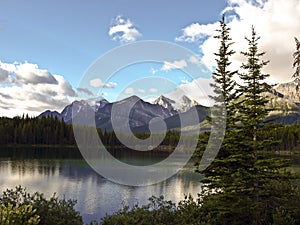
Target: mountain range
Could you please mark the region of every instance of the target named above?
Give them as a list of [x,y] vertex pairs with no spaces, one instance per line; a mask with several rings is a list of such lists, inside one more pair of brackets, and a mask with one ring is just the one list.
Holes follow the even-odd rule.
[[[47,116],[56,117],[59,119],[63,119],[67,123],[72,123],[72,118],[76,118],[80,117],[84,119],[86,117],[92,112],[95,117],[96,126],[104,130],[110,131],[113,130],[111,118],[112,109],[115,104],[120,109],[114,116],[119,121],[125,121],[126,116],[122,114],[122,110],[132,106],[129,115],[129,126],[133,132],[145,132],[149,131],[149,123],[152,119],[157,118],[164,120],[167,127],[167,129],[175,129],[181,127],[180,117],[185,118],[185,126],[193,127],[197,126],[204,121],[209,112],[209,108],[201,105],[195,100],[191,99],[185,95],[181,96],[181,98],[171,99],[171,97],[166,97],[162,95],[150,103],[143,100],[136,96],[132,96],[123,100],[112,103],[103,98],[98,99],[91,101],[75,101],[71,104],[66,106],[61,112],[47,110],[39,115],[39,117]],[[268,106],[273,108],[269,116],[271,118],[277,122],[281,122],[288,124],[300,123],[300,99],[294,83],[290,82],[291,83],[280,84],[264,95],[269,99]],[[195,124],[193,118],[196,109],[199,123]],[[118,126],[122,126],[121,122]]]
[[[208,113],[208,108],[200,105],[195,101],[190,99],[186,96],[182,96],[179,102],[162,96],[150,103],[145,101],[134,95],[131,97],[112,103],[103,98],[90,102],[82,100],[80,101],[75,101],[69,105],[68,105],[60,112],[47,110],[39,115],[38,117],[56,117],[59,119],[63,119],[67,123],[72,123],[72,118],[81,117],[83,117],[82,122],[93,111],[95,118],[96,126],[104,130],[110,131],[113,130],[111,118],[112,109],[115,104],[121,109],[124,108],[128,108],[129,105],[133,105],[129,114],[129,127],[136,132],[144,132],[149,131],[148,125],[151,120],[155,118],[159,118],[165,121],[168,129],[171,129],[180,127],[180,119],[179,114],[185,115],[187,117],[195,108],[198,112],[199,122],[204,121]],[[122,121],[122,116],[125,117],[120,111],[117,115],[117,120]],[[193,125],[192,120],[185,122],[189,125]],[[77,122],[81,120],[77,118]]]

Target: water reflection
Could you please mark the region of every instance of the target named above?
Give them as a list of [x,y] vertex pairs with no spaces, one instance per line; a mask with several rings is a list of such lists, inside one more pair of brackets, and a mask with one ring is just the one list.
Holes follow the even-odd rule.
[[[105,215],[116,211],[122,207],[122,204],[131,205],[138,203],[143,204],[147,203],[147,199],[153,195],[158,196],[163,195],[169,200],[178,201],[182,199],[184,195],[190,193],[195,196],[200,190],[200,184],[201,176],[193,172],[191,167],[185,168],[174,176],[160,183],[154,185],[142,187],[135,187],[125,186],[113,183],[100,176],[88,166],[84,160],[73,158],[69,159],[43,158],[30,157],[26,158],[7,156],[0,158],[0,190],[2,191],[8,188],[12,188],[18,185],[26,187],[29,192],[33,192],[37,191],[42,192],[48,197],[54,193],[56,193],[61,197],[65,196],[67,198],[77,199],[76,209],[80,211],[83,216],[85,221],[87,222],[93,219],[99,219]],[[144,160],[141,157],[133,160]]]

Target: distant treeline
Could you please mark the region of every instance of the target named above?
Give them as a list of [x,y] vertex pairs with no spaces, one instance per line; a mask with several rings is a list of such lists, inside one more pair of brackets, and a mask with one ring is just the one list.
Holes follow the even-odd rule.
[[[58,118],[46,117],[39,118],[35,117],[23,116],[21,117],[8,118],[6,117],[0,117],[0,145],[17,145],[21,144],[36,145],[77,145],[74,137],[72,125],[65,123],[64,120],[59,120]],[[101,129],[97,129],[99,137],[100,137],[104,145],[109,146],[122,146],[114,132],[101,131]],[[180,135],[176,132],[172,132],[168,131],[162,144],[176,146],[178,142]],[[135,134],[138,138],[145,139],[150,135],[146,133],[139,133]]]
[[[281,151],[288,150],[292,150],[298,145],[300,145],[300,124],[288,125],[284,125],[278,126],[278,124],[273,126],[272,124],[266,126],[267,129],[264,129],[260,135],[261,139],[264,140],[270,139],[275,141],[273,145],[272,145],[267,149],[272,150],[276,150]],[[274,140],[279,140],[277,141]]]
[[55,144],[70,145],[75,144],[74,135],[73,136],[72,126],[56,118],[48,118],[44,117],[40,118],[25,116],[24,115],[21,117],[8,118],[4,117],[0,118],[0,133],[1,137],[0,140],[0,144],[36,144],[57,145]]
[[[48,117],[37,118],[35,117],[23,116],[21,117],[8,118],[6,117],[0,117],[0,145],[16,145],[20,144],[37,145],[77,145],[74,137],[72,125],[65,123],[64,120],[60,120],[56,118]],[[265,130],[261,137],[266,138],[271,137],[275,140],[282,140],[270,147],[270,150],[291,150],[299,144],[300,134],[300,125],[284,125],[280,126],[275,126]],[[105,146],[122,146],[114,132],[101,131],[101,129],[97,129],[100,138]],[[181,135],[177,132],[168,131],[165,138],[162,143],[164,145],[176,146]],[[140,133],[135,135],[143,140],[150,135],[146,133]]]

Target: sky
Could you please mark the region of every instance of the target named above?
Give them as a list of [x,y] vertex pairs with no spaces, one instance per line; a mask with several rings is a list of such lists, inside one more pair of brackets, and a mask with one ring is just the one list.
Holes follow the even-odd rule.
[[[202,103],[203,96],[209,94],[208,85],[215,66],[215,53],[218,49],[218,40],[213,38],[222,14],[226,12],[226,21],[231,30],[231,36],[234,42],[233,49],[237,52],[232,58],[232,68],[239,68],[244,59],[239,53],[248,47],[244,37],[250,35],[252,24],[260,37],[259,48],[266,52],[265,59],[270,61],[264,72],[271,74],[268,82],[275,83],[290,82],[293,71],[292,64],[292,55],[295,48],[294,37],[300,37],[300,0],[192,0],[178,1],[114,0],[110,1],[98,0],[79,1],[63,0],[42,1],[38,0],[1,0],[0,5],[0,116],[14,116],[24,114],[37,115],[47,109],[60,111],[68,104],[77,99],[103,97],[111,101],[135,94],[144,99],[152,99],[162,94],[179,96],[178,90],[184,91],[186,95]],[[143,53],[144,43],[148,52],[153,51],[154,56],[148,60],[138,61],[131,55]],[[150,40],[160,43],[160,47],[152,48]],[[111,73],[103,73],[110,66],[116,69]],[[168,55],[161,53],[170,45],[172,45]],[[95,65],[103,65],[98,70],[94,71]],[[104,63],[110,55],[115,57]],[[128,52],[120,54],[124,48]],[[136,44],[135,51],[130,49]],[[182,53],[171,54],[178,51]]]

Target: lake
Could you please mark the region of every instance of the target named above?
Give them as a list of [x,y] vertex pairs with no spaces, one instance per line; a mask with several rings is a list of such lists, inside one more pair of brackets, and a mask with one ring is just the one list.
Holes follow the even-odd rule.
[[[13,188],[18,185],[26,187],[28,192],[42,192],[49,198],[54,192],[60,197],[64,197],[67,199],[77,199],[76,209],[80,212],[83,217],[85,222],[89,222],[94,219],[98,220],[107,214],[111,214],[122,208],[122,205],[146,204],[148,197],[164,195],[167,200],[171,200],[177,202],[182,199],[186,193],[196,197],[201,188],[201,182],[202,176],[194,172],[193,163],[189,163],[175,175],[164,181],[153,185],[137,187],[135,186],[127,186],[114,183],[99,175],[82,159],[77,149],[41,148],[2,148],[0,150],[0,190],[1,192],[9,188]],[[140,154],[124,154],[119,152],[116,156],[125,161],[132,161],[138,164],[156,162],[167,157],[163,154],[150,154],[141,156]]]

